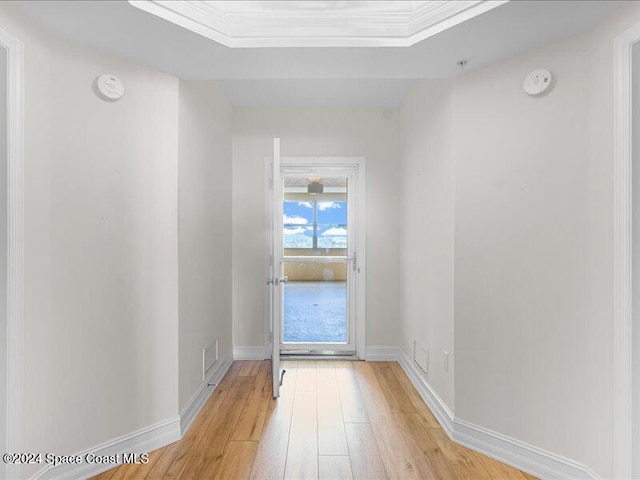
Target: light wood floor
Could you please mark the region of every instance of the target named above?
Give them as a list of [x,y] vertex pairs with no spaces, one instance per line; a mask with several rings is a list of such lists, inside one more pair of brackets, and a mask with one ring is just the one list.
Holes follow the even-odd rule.
[[272,400],[270,362],[240,361],[234,363],[183,439],[151,453],[149,464],[120,466],[95,477],[100,480],[207,479],[326,479],[337,480],[360,479],[368,480],[389,479],[525,480],[533,477],[450,441],[396,362],[296,361],[281,362],[286,371],[280,399]]

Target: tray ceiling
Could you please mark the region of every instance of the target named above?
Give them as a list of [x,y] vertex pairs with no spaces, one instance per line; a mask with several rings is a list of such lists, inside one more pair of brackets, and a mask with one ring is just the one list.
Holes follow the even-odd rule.
[[202,1],[128,0],[131,5],[231,48],[298,47],[407,47],[503,4],[509,0],[424,1]]

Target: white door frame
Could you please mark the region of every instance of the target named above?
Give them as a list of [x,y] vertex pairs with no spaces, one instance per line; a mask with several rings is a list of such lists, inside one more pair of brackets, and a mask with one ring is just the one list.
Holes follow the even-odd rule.
[[[633,450],[640,448],[640,439],[633,439],[633,427],[634,423],[633,402],[640,399],[633,399],[633,353],[639,354],[640,345],[634,345],[632,333],[635,313],[632,309],[632,282],[640,273],[632,271],[633,252],[632,233],[634,220],[632,210],[632,162],[632,46],[640,40],[640,23],[617,37],[614,42],[614,208],[613,214],[614,226],[613,264],[614,280],[614,365],[613,406],[614,423],[613,428],[614,478],[627,479],[640,472],[633,472]],[[637,379],[640,372],[634,372]],[[636,324],[634,328],[640,328],[640,324]]]
[[281,190],[282,181],[281,172],[280,138],[273,138],[273,156],[271,160],[270,184],[271,198],[269,204],[271,208],[270,225],[270,234],[268,243],[270,247],[268,276],[270,277],[266,282],[270,291],[269,315],[271,347],[272,389],[273,398],[278,398],[280,394],[281,379],[280,356],[280,343],[274,340],[280,338],[280,331],[282,326],[279,320],[282,314],[284,287],[280,282],[284,278],[282,258],[284,252],[273,247],[282,243],[283,230],[275,227],[282,222],[283,202],[276,196]]
[[[355,345],[357,358],[366,360],[366,242],[366,231],[365,227],[366,207],[365,197],[366,187],[366,157],[281,157],[281,167],[310,166],[316,165],[321,166],[340,166],[357,167],[358,187],[358,193],[357,204],[358,212],[356,228],[358,233],[356,244],[359,270],[356,274],[359,278],[356,284],[356,340]],[[270,179],[269,158],[265,162],[265,213],[267,232],[271,232],[271,220],[269,184]],[[270,344],[269,333],[270,327],[268,309],[265,309],[265,358],[270,357]],[[268,242],[266,242],[265,266],[266,278],[269,274],[269,257],[270,253]]]
[[[6,329],[7,349],[6,368],[7,388],[6,399],[7,411],[2,413],[6,418],[7,431],[6,444],[8,452],[23,452],[23,246],[24,242],[23,161],[24,78],[24,50],[22,42],[6,31],[0,28],[0,46],[7,51],[7,85],[8,89],[7,108],[8,117],[7,154],[7,219],[8,223],[7,254],[7,322]],[[6,478],[22,478],[21,466],[4,466]]]

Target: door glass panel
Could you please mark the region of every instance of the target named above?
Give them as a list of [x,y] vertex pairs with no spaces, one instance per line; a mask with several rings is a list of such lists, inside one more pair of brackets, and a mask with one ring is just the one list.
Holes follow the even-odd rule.
[[329,262],[285,261],[284,268],[285,274],[289,279],[284,289],[284,318],[283,339],[284,343],[345,343],[349,342],[348,313],[348,293],[347,286],[348,262]]
[[293,199],[294,200],[285,200],[283,204],[283,243],[285,255],[297,250],[309,251],[309,249],[313,249],[314,233],[314,209],[312,202],[306,202]]
[[284,274],[289,279],[284,289],[282,342],[287,343],[349,343],[348,276],[350,264],[348,260],[348,183],[346,177],[296,177],[284,177],[283,222],[283,244]]
[[347,248],[347,201],[321,201],[317,203],[318,248],[343,249]]
[[284,182],[283,223],[283,242],[284,256],[346,256],[348,245],[348,202],[347,177],[328,178],[285,177]]

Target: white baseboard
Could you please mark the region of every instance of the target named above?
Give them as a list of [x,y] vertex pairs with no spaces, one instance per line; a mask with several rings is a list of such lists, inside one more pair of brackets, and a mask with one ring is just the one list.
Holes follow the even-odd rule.
[[126,453],[147,453],[179,440],[183,437],[215,388],[206,386],[209,383],[218,384],[232,363],[232,356],[230,352],[220,361],[218,366],[210,373],[209,378],[203,382],[185,408],[180,412],[180,416],[156,424],[93,447],[77,454],[83,458],[83,463],[75,465],[61,465],[54,467],[47,467],[36,473],[32,480],[68,480],[95,476],[118,465],[113,463],[105,464],[91,464],[84,461],[85,456],[89,453],[101,456],[108,456]]
[[454,430],[455,418],[453,413],[435,391],[427,381],[423,373],[419,370],[414,362],[398,347],[383,346],[367,347],[367,361],[397,361],[401,366],[425,402],[449,437],[452,438],[454,434]]
[[85,462],[85,456],[90,453],[101,456],[109,456],[126,453],[147,453],[177,441],[181,438],[180,425],[180,419],[176,417],[155,424],[88,449],[77,454],[82,457],[82,463],[70,465],[68,464],[45,468],[36,473],[31,480],[68,480],[92,477],[116,466],[116,464],[95,464]]
[[[202,382],[200,386],[187,404],[180,413],[180,424],[181,434],[184,435],[190,427],[194,420],[217,386],[230,367],[233,360],[230,352],[219,361],[206,380]],[[207,384],[212,384],[211,388]]]
[[542,479],[599,480],[599,476],[589,468],[568,458],[552,453],[518,440],[484,428],[469,423],[462,420],[456,420],[453,439],[455,442],[482,453]]
[[259,347],[233,347],[233,360],[264,360],[270,357],[266,353],[266,349],[263,345]]
[[579,479],[600,480],[599,476],[588,467],[572,460],[499,433],[456,418],[451,411],[433,389],[424,376],[406,354],[400,349],[396,347],[385,347],[378,346],[367,348],[367,360],[397,360],[447,434],[455,442],[538,477],[542,479],[565,480],[575,480]]
[[431,386],[417,366],[402,350],[398,348],[398,361],[409,378],[418,391],[425,402],[449,437],[452,438],[454,433],[455,417],[453,413]]
[[400,349],[398,347],[384,346],[366,346],[366,361],[398,361]]

